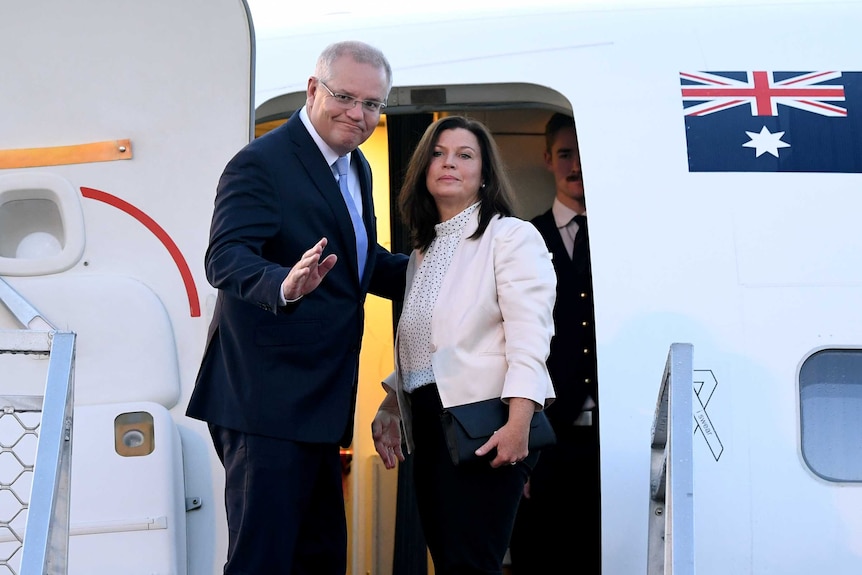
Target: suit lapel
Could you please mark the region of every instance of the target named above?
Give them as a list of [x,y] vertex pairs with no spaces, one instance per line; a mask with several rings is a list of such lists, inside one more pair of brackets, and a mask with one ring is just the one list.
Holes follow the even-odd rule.
[[363,274],[363,285],[367,286],[370,280],[369,265],[373,265],[374,252],[376,248],[376,230],[374,226],[375,222],[373,203],[372,184],[372,177],[370,165],[360,150],[358,149],[353,152],[353,159],[356,163],[358,170],[361,192],[361,199],[363,208],[362,213],[363,222],[368,239],[367,248],[366,268]]
[[[328,204],[338,225],[338,232],[345,250],[350,256],[347,263],[353,272],[352,276],[358,280],[358,264],[355,237],[351,218],[337,182],[333,175],[331,168],[326,161],[296,112],[287,122],[295,148],[296,155],[317,190]],[[363,206],[363,220],[367,231],[369,227],[367,215],[369,211],[368,207],[366,179],[370,177],[360,172],[361,191]],[[372,237],[369,232],[369,247]],[[367,164],[364,160],[358,165]],[[353,155],[360,154],[358,150]]]

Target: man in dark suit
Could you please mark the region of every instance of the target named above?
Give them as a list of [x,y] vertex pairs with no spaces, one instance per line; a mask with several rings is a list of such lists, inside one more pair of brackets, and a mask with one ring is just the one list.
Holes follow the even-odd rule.
[[219,182],[205,263],[208,281],[219,291],[204,355],[186,415],[208,422],[217,453],[225,467],[225,496],[229,537],[225,575],[342,575],[346,572],[347,532],[341,476],[340,446],[348,446],[352,439],[360,350],[364,324],[364,301],[368,292],[391,299],[403,297],[407,256],[390,253],[377,244],[370,166],[358,148],[374,131],[392,85],[391,68],[383,53],[361,42],[340,42],[325,48],[307,85],[307,104],[283,125],[247,145],[229,161]]
[[554,312],[555,332],[547,363],[558,398],[545,410],[557,434],[557,444],[543,450],[524,491],[510,545],[510,554],[513,573],[517,575],[541,575],[564,571],[584,575],[601,575],[601,521],[598,416],[598,391],[596,373],[594,316],[585,199],[577,138],[572,117],[555,113],[546,124],[544,162],[555,178],[556,194],[552,208],[532,220],[552,253],[557,280],[557,298]]

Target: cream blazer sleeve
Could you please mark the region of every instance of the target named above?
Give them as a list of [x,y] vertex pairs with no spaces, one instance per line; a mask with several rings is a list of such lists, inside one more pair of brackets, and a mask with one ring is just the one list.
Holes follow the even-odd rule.
[[444,407],[493,398],[526,397],[543,406],[548,406],[555,396],[546,363],[554,330],[553,315],[556,293],[556,277],[549,252],[542,237],[531,223],[512,217],[494,217],[480,239],[467,239],[478,228],[478,210],[463,231],[464,236],[447,271],[433,312],[431,340],[433,370]]

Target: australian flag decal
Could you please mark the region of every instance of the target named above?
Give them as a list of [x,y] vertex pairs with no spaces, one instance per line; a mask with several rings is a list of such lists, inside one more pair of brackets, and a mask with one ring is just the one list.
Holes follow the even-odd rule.
[[681,72],[680,76],[690,172],[811,172],[862,173],[862,72],[791,72],[744,71],[740,72]]

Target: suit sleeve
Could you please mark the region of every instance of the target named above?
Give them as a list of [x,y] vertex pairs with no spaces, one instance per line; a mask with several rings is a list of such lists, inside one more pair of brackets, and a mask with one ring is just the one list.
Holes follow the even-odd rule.
[[383,298],[395,301],[399,301],[403,298],[405,289],[405,279],[408,256],[398,253],[393,254],[378,244],[375,250],[375,266],[369,287],[369,292]]
[[267,243],[278,234],[281,221],[279,199],[261,155],[246,149],[237,154],[227,165],[218,184],[210,232],[209,244],[205,257],[206,276],[211,284],[231,295],[268,310],[275,312],[279,305],[280,285],[291,269],[264,257]]

